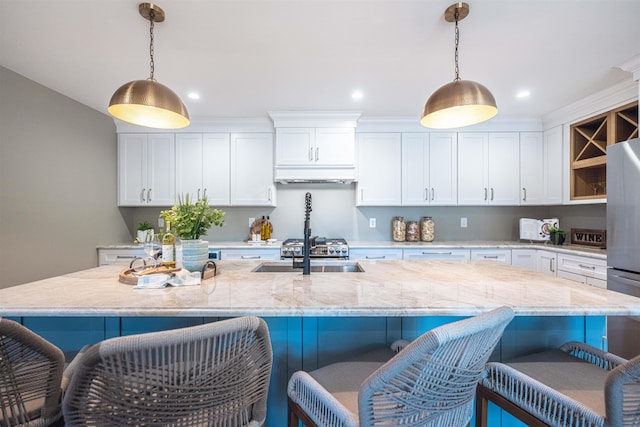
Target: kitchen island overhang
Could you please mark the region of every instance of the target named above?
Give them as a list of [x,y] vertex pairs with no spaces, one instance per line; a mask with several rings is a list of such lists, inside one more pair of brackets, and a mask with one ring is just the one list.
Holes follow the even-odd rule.
[[132,286],[118,281],[118,274],[126,268],[126,264],[114,264],[81,271],[0,290],[0,316],[212,316],[225,317],[251,315],[267,317],[280,316],[344,317],[363,316],[403,317],[408,316],[473,316],[503,305],[511,306],[517,316],[565,316],[640,315],[640,298],[605,290],[492,261],[358,261],[365,271],[352,273],[314,273],[304,276],[302,272],[284,273],[260,273],[252,271],[261,261],[217,261],[219,274],[198,286],[135,290]]
[[[301,271],[293,273],[254,273],[261,261],[217,261],[219,274],[198,286],[137,290],[118,281],[119,273],[127,268],[126,263],[103,266],[0,290],[0,316],[12,317],[68,352],[76,352],[86,344],[117,336],[190,326],[235,316],[253,315],[265,318],[269,327],[274,355],[274,364],[268,400],[267,426],[287,425],[286,390],[289,377],[296,370],[312,370],[341,359],[359,354],[379,345],[388,345],[400,338],[411,340],[434,327],[506,305],[513,308],[517,316],[506,329],[491,360],[503,360],[537,350],[557,347],[567,341],[576,340],[604,349],[605,320],[607,315],[640,315],[640,298],[601,289],[492,261],[376,261],[359,261],[365,271],[361,273],[313,273],[304,277]],[[489,414],[489,425],[512,426],[510,419],[496,411]]]

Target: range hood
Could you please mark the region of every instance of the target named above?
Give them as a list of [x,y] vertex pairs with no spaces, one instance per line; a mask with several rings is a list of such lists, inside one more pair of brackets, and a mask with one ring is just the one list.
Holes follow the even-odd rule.
[[349,184],[356,181],[357,175],[355,157],[356,146],[355,141],[355,128],[361,112],[270,112],[276,132],[275,145],[274,182],[289,184],[303,183],[316,183]]
[[322,169],[300,168],[276,168],[274,178],[275,182],[286,184],[300,184],[319,183],[342,184],[349,184],[356,181],[356,173],[355,168],[332,168]]

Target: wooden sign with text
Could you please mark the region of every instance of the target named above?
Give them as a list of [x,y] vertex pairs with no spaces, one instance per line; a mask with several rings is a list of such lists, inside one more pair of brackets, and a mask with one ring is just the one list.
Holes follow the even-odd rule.
[[580,229],[575,229],[571,228],[571,244],[591,246],[601,248],[606,248],[606,230]]

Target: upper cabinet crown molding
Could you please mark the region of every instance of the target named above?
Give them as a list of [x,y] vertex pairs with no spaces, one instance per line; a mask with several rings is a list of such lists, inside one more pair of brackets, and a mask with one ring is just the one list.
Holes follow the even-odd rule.
[[339,112],[323,111],[304,111],[300,112],[292,111],[273,111],[268,113],[273,121],[274,128],[280,128],[291,127],[298,128],[305,127],[320,128],[324,127],[333,128],[356,128],[359,119],[361,114],[359,111],[343,111]]
[[187,127],[178,131],[169,129],[168,130],[156,129],[135,125],[114,119],[116,126],[117,133],[170,133],[174,134],[183,133],[229,133],[252,132],[273,132],[273,124],[267,117],[249,117],[227,118],[206,118],[192,118],[191,124]]

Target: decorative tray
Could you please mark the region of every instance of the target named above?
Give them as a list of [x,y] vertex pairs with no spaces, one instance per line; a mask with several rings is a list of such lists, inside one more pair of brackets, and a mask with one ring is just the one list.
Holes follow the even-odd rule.
[[[139,277],[143,275],[156,274],[163,274],[176,275],[174,274],[182,269],[180,268],[170,268],[163,266],[147,268],[141,271],[139,269],[129,268],[119,273],[119,282],[132,285],[137,285]],[[209,279],[217,275],[217,267],[214,262],[210,261],[205,266],[202,273],[202,279]]]

